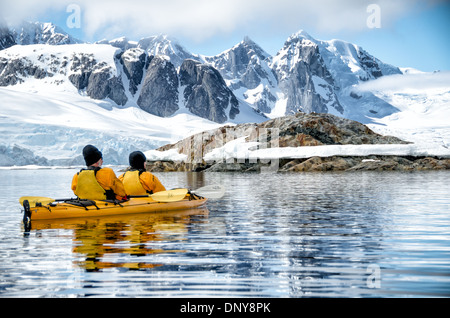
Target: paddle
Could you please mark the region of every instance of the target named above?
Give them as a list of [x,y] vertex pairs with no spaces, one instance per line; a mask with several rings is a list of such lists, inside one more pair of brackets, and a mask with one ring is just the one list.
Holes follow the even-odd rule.
[[46,205],[53,202],[58,201],[66,201],[64,200],[58,200],[46,197],[32,196],[24,196],[19,199],[20,204],[23,206],[24,201],[27,200],[29,203],[30,207],[35,207],[37,203],[39,203],[43,205]]
[[197,195],[210,199],[218,199],[223,197],[225,193],[225,189],[223,186],[219,185],[209,185],[211,186],[206,186],[198,189],[196,190],[191,190],[190,192]]
[[183,200],[186,196],[188,192],[188,189],[174,189],[176,190],[171,190],[158,192],[150,195],[147,197],[151,197],[154,200],[160,202],[174,202]]
[[[182,188],[180,189],[175,189],[167,191],[159,192],[152,195],[134,196],[130,197],[133,198],[152,197],[155,201],[160,196],[163,198],[173,195],[174,198],[180,198],[181,201],[188,192],[205,198],[212,199],[218,199],[224,196],[225,192],[225,187],[218,185],[211,185],[207,186],[194,190],[190,190]],[[175,199],[173,199],[173,201],[178,201]],[[185,195],[181,198],[182,194]],[[166,202],[165,200],[160,202]]]

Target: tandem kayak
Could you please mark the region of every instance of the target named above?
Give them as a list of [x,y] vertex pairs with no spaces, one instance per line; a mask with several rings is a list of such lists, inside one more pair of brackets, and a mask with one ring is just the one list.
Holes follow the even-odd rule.
[[178,189],[166,191],[153,195],[138,197],[132,197],[125,201],[99,201],[74,199],[54,200],[49,198],[31,197],[21,197],[20,202],[24,208],[24,224],[32,220],[44,220],[70,218],[77,218],[118,215],[133,214],[155,212],[164,212],[181,210],[202,207],[208,200],[185,189]]

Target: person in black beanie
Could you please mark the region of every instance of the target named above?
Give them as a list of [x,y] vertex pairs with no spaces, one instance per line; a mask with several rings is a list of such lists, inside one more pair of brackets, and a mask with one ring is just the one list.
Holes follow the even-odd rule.
[[140,151],[133,151],[129,156],[129,162],[130,166],[132,169],[141,170],[146,170],[146,158],[145,154]]
[[129,154],[129,159],[130,169],[118,178],[123,184],[127,195],[132,196],[136,196],[150,194],[166,190],[158,178],[146,170],[146,158],[144,154],[140,151],[136,151]]
[[114,172],[111,168],[102,168],[103,160],[102,153],[95,147],[91,145],[86,145],[83,150],[83,155],[87,168],[82,170],[74,175],[71,187],[77,197],[81,199],[96,200],[126,200],[126,193],[123,184],[116,176]]
[[96,166],[102,166],[99,162],[100,159],[103,159],[102,153],[95,147],[91,145],[88,145],[83,148],[83,156],[87,167],[95,165]]

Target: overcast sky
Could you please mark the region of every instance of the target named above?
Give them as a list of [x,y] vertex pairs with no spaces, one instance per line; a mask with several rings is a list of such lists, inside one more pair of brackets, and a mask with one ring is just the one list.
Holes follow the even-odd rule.
[[105,38],[110,39],[125,36],[132,40],[138,40],[143,37],[160,34],[167,34],[177,38],[182,45],[193,53],[214,55],[234,46],[247,35],[270,54],[275,55],[289,36],[300,30],[304,30],[314,37],[321,40],[340,39],[360,45],[370,53],[384,61],[402,67],[412,67],[425,71],[450,70],[450,42],[449,38],[450,24],[450,4],[443,0],[338,0],[316,0],[312,1],[284,0],[135,0],[128,1],[117,0],[0,0],[0,14],[10,23],[23,20],[55,23],[71,34],[83,40],[93,42]]

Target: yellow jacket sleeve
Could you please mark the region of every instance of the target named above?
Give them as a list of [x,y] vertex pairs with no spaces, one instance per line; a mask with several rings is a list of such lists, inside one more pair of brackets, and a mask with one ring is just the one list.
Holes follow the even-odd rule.
[[166,189],[162,184],[158,178],[149,172],[143,172],[140,177],[140,181],[145,190],[150,191],[154,193],[162,191],[166,191]]

